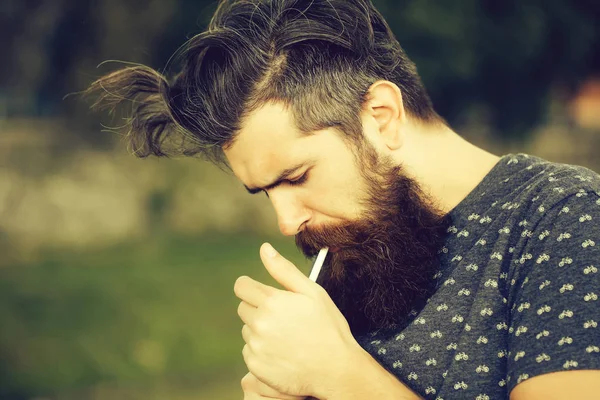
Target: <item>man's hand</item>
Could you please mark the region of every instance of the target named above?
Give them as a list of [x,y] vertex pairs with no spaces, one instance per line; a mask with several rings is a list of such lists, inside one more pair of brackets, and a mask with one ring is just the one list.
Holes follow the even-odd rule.
[[280,393],[263,383],[249,372],[249,373],[244,376],[241,381],[241,385],[244,393],[244,400],[274,399],[281,400],[304,400],[305,396],[292,396]]
[[242,301],[238,308],[238,313],[243,322],[242,335],[246,344],[242,351],[245,362],[249,370],[258,380],[279,393],[294,396],[312,396],[318,398],[326,398],[336,385],[345,380],[346,373],[354,367],[356,356],[362,350],[352,335],[347,322],[324,289],[310,280],[290,262],[277,253],[269,244],[261,246],[261,258],[270,275],[287,290],[282,290],[268,286],[244,276],[236,281],[234,291]]

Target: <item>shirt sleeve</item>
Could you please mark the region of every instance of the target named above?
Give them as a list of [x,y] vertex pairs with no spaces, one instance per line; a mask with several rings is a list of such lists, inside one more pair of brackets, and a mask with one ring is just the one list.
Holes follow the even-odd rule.
[[533,231],[523,231],[528,239],[519,255],[514,258],[510,267],[508,296],[509,316],[507,379],[509,392],[520,382],[538,375],[559,371],[579,369],[600,369],[600,267],[600,198],[597,193],[581,191],[564,199],[545,213]]

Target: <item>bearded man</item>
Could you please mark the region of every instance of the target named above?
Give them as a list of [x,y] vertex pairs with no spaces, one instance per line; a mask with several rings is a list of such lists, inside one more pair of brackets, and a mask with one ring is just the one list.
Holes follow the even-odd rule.
[[600,278],[600,176],[584,168],[551,163],[522,153],[498,157],[462,140],[436,112],[416,71],[383,18],[369,0],[222,0],[206,31],[191,38],[178,55],[183,65],[171,79],[145,66],[128,67],[98,79],[89,90],[99,95],[97,105],[112,108],[125,101],[133,102],[128,137],[137,156],[200,155],[231,170],[251,194],[264,193],[273,204],[283,235],[295,235],[298,247],[310,258],[325,246],[331,250],[317,284],[308,279],[266,243],[259,252],[268,271],[284,288],[279,290],[243,276],[235,284],[245,345],[242,354],[250,372],[241,380],[246,399],[371,399],[448,398],[501,399],[600,398],[599,310]]

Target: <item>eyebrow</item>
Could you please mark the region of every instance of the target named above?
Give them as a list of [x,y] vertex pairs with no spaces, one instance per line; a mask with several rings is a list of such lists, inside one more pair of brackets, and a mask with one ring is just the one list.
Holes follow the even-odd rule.
[[308,164],[308,162],[304,162],[296,165],[290,168],[288,168],[281,172],[274,182],[263,187],[249,187],[244,185],[247,191],[251,194],[255,194],[272,189],[278,186],[284,182],[288,178],[302,168]]

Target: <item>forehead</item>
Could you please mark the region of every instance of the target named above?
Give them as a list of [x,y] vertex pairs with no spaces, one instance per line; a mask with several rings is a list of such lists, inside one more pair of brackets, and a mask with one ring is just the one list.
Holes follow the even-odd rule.
[[[232,145],[223,150],[233,171],[243,182],[248,183],[253,180],[264,179],[270,179],[265,175],[277,173],[281,169],[286,168],[301,151],[300,139],[307,137],[302,135],[295,125],[291,112],[284,105],[277,103],[269,103],[259,108],[247,116],[243,122],[240,130]],[[251,183],[260,184],[259,180]]]

